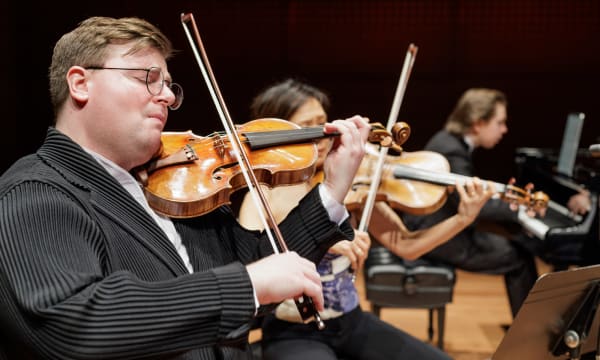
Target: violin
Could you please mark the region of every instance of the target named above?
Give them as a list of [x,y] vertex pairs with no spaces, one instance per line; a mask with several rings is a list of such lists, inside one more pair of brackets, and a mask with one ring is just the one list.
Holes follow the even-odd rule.
[[[449,172],[450,168],[448,161],[443,155],[430,151],[418,151],[414,152],[404,152],[399,156],[387,155],[380,184],[376,198],[377,201],[385,201],[393,208],[413,215],[426,215],[438,210],[446,201],[448,193],[448,188],[467,181],[470,177]],[[532,193],[533,184],[527,184],[524,189],[513,185],[514,180],[510,180],[509,184],[491,183],[499,197],[510,204],[523,205],[530,211],[541,213],[547,208],[549,197],[544,193],[540,191]],[[356,175],[352,188],[345,200],[345,204],[349,211],[359,210],[364,202],[370,181],[370,175],[377,159],[372,153],[367,152]],[[488,186],[486,181],[483,186]]]
[[[231,194],[247,185],[243,178],[235,155],[228,138],[219,132],[204,137],[189,132],[162,132],[160,152],[149,162],[133,171],[143,186],[145,195],[150,206],[159,213],[176,218],[185,218],[198,216],[209,212],[222,205],[229,204]],[[314,173],[318,154],[314,140],[339,135],[335,133],[325,134],[322,127],[302,128],[292,122],[273,118],[253,120],[235,128],[241,138],[255,175],[258,181],[271,187],[296,184],[309,180]],[[372,123],[369,141],[397,149],[408,137],[406,124],[398,123],[389,133],[380,123]]]

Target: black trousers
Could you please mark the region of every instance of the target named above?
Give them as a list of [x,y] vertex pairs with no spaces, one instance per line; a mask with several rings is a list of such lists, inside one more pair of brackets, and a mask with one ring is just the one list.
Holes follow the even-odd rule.
[[340,317],[324,321],[327,327],[323,330],[318,330],[314,323],[304,324],[292,323],[279,320],[272,315],[265,319],[262,329],[263,358],[267,360],[319,360],[323,359],[388,360],[398,359],[409,360],[428,360],[432,359],[449,360],[449,356],[437,348],[426,343],[381,320],[372,314],[361,310],[358,306],[356,309]]
[[423,257],[430,260],[451,265],[459,269],[474,272],[493,274],[503,274],[513,318],[523,303],[538,277],[534,254],[538,245],[536,239],[531,239],[523,234],[512,239],[494,232],[481,231],[474,229],[470,231],[464,232],[428,253]]

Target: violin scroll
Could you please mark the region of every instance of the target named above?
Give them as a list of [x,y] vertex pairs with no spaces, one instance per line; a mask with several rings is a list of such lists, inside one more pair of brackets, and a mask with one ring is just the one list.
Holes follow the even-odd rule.
[[402,150],[401,145],[403,145],[410,135],[410,126],[404,122],[395,123],[392,128],[391,132],[386,129],[381,123],[377,122],[371,124],[371,131],[368,140],[371,143],[377,143],[381,146],[391,148],[401,154]]
[[528,183],[524,188],[520,188],[513,185],[516,180],[511,179],[505,189],[501,196],[504,200],[508,202],[514,210],[520,205],[525,206],[528,215],[533,217],[536,213],[544,217],[549,201],[549,196],[541,191],[533,192],[534,185],[532,183]]

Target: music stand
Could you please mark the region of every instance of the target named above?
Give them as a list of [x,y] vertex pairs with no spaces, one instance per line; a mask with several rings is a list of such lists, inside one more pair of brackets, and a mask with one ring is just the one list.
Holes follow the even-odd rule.
[[[494,360],[532,359],[538,360],[577,359],[583,354],[590,355],[596,354],[598,349],[600,321],[600,264],[576,269],[545,274],[538,279],[492,358]],[[575,341],[577,337],[582,341],[578,345]]]

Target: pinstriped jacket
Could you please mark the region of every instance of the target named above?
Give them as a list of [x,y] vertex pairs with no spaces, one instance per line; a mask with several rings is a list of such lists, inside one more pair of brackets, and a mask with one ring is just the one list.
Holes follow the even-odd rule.
[[[56,129],[50,128],[45,142],[37,152],[18,161],[0,179],[0,345],[0,357],[20,359],[128,359],[132,358],[223,359],[249,359],[247,336],[255,310],[252,287],[244,265],[272,252],[269,243],[261,233],[247,231],[240,227],[226,206],[200,217],[174,221],[187,249],[195,272],[189,274],[171,242],[136,201],[84,150]],[[290,248],[316,262],[335,241],[352,236],[352,230],[346,222],[340,227],[330,221],[317,192],[313,190],[280,226]]]

